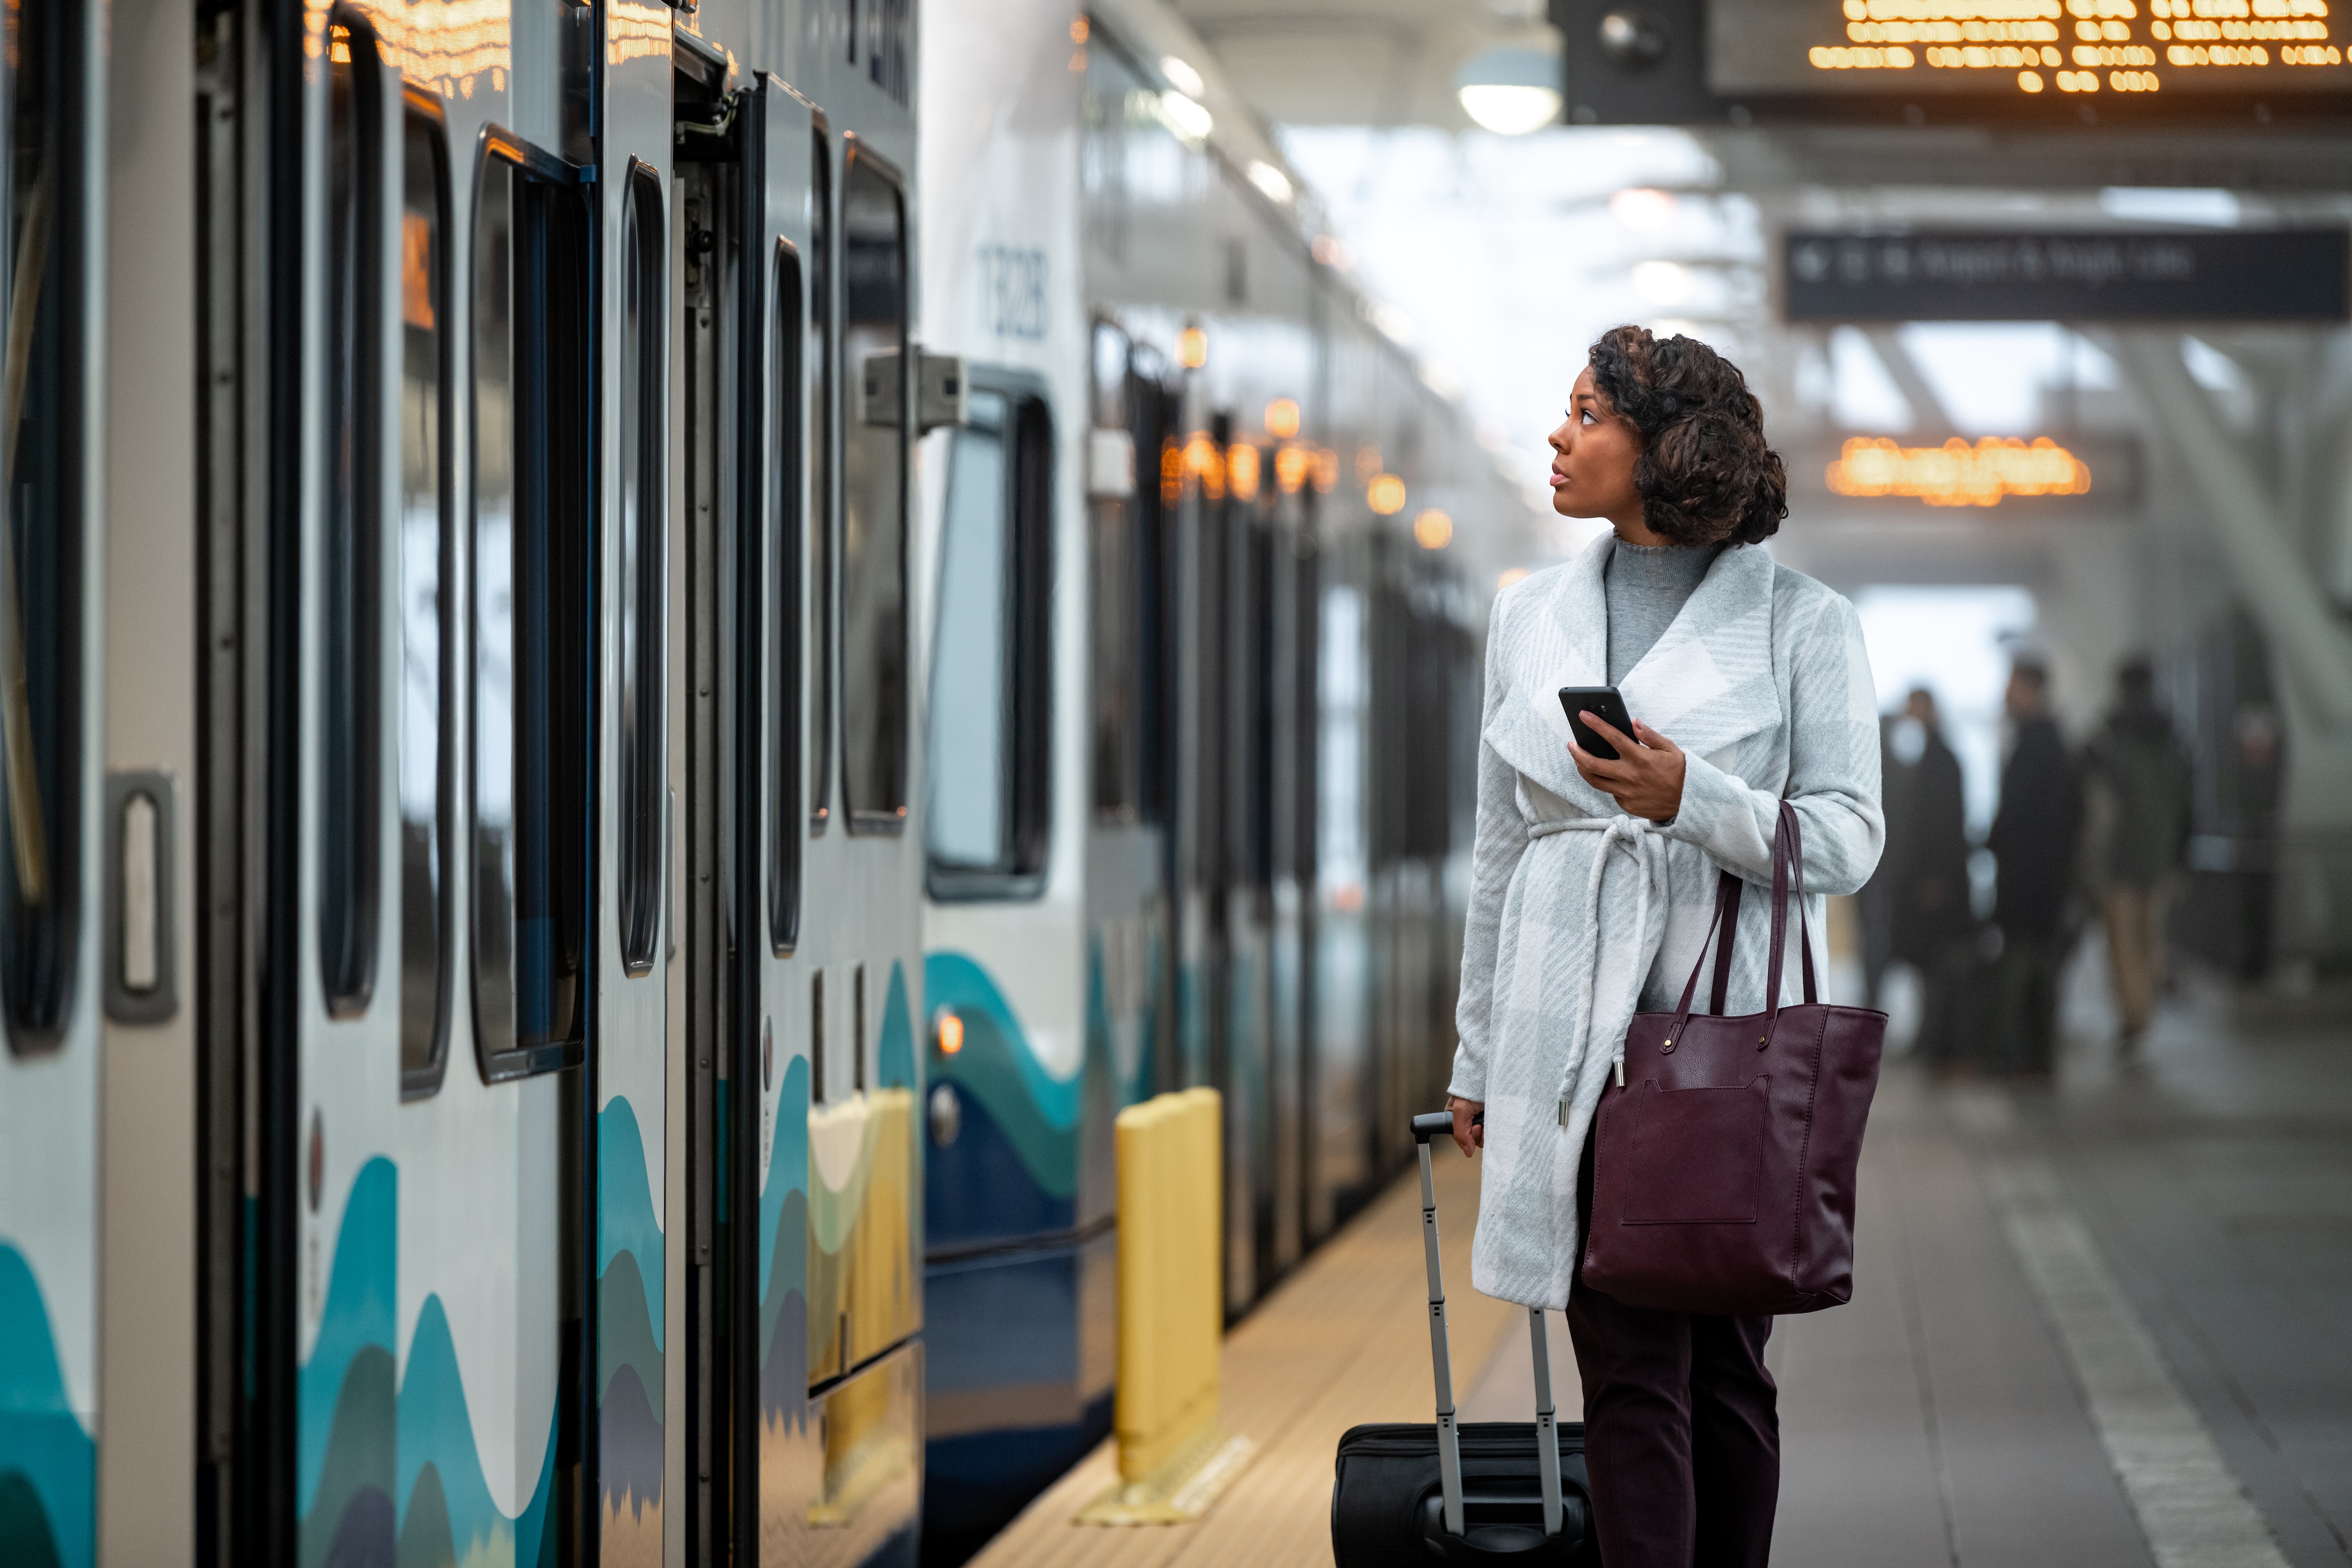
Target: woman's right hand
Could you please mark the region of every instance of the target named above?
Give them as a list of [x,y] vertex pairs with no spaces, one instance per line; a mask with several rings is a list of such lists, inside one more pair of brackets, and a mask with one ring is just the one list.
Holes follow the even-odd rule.
[[1465,1158],[1475,1158],[1476,1150],[1483,1147],[1485,1130],[1483,1123],[1474,1124],[1474,1117],[1483,1117],[1484,1102],[1448,1096],[1448,1108],[1453,1117],[1453,1138]]

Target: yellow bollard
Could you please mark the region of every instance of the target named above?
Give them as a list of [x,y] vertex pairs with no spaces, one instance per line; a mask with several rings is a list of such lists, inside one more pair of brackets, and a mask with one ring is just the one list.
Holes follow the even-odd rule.
[[1119,1446],[1120,1482],[1077,1516],[1082,1524],[1180,1523],[1202,1512],[1252,1450],[1247,1438],[1225,1436],[1219,1424],[1222,1321],[1222,1107],[1217,1091],[1203,1088],[1163,1095],[1122,1111],[1116,1121],[1118,1307],[1115,1426]]

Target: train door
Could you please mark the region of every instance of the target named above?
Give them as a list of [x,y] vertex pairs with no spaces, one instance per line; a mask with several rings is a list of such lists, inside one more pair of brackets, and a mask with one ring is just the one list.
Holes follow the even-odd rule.
[[726,806],[736,797],[727,763],[737,755],[731,727],[738,686],[731,638],[748,635],[730,597],[740,578],[730,553],[742,509],[731,468],[753,454],[737,429],[739,400],[751,395],[737,345],[745,247],[739,227],[743,205],[742,98],[729,91],[726,58],[681,35],[674,43],[673,139],[678,168],[671,192],[678,278],[677,542],[670,644],[674,799],[683,851],[672,880],[677,934],[670,949],[672,1134],[681,1142],[683,1188],[669,1206],[686,1245],[671,1264],[672,1297],[685,1311],[667,1360],[682,1373],[670,1412],[684,1489],[676,1535],[690,1563],[739,1562],[730,1510],[738,1489],[728,1340],[738,1322],[729,1298],[734,1279],[723,1195],[728,1187],[725,1086],[741,1080],[730,1021],[736,1016],[734,919],[726,903],[737,882]]
[[1221,721],[1207,737],[1217,751],[1218,784],[1223,793],[1222,860],[1224,947],[1223,1070],[1216,1081],[1224,1094],[1228,1236],[1226,1303],[1236,1313],[1255,1298],[1273,1273],[1275,1098],[1272,868],[1273,833],[1273,522],[1259,481],[1258,449],[1237,440],[1234,416],[1221,413],[1211,423],[1226,492],[1221,510],[1223,592],[1219,608],[1223,676],[1218,696]]
[[[904,129],[905,13],[875,7],[859,70],[833,80],[854,115],[814,140],[827,160],[814,205],[825,213],[826,277],[815,285],[830,325],[825,334],[826,508],[814,533],[821,613],[813,618],[812,787],[803,855],[803,910],[791,973],[762,996],[762,1031],[798,1012],[808,1047],[807,1101],[780,1093],[772,1150],[768,1192],[774,1192],[779,1154],[806,1153],[801,1279],[772,1268],[766,1288],[802,1286],[806,1399],[799,1414],[761,1425],[762,1556],[797,1536],[789,1562],[859,1563],[878,1552],[912,1560],[919,1512],[922,1365],[915,1018],[919,1001],[919,836],[911,833],[916,772],[908,589],[915,402],[911,193],[901,167],[875,143]],[[766,1364],[780,1373],[790,1364],[772,1350]],[[779,1325],[793,1303],[778,1298]]]
[[905,637],[905,553],[912,397],[907,193],[895,170],[778,79],[761,73],[740,92],[681,91],[680,140],[703,143],[686,166],[688,565],[683,642],[693,695],[686,738],[688,1205],[687,1462],[695,1479],[688,1551],[695,1561],[849,1564],[912,1550],[920,1494],[913,996],[909,995],[914,889],[906,841],[911,773]]
[[602,626],[595,755],[602,808],[595,816],[595,1019],[592,1034],[593,1209],[588,1215],[594,1286],[589,1307],[593,1453],[588,1494],[594,1561],[615,1565],[660,1562],[666,1539],[667,1398],[665,1204],[668,1029],[671,981],[672,707],[699,701],[699,689],[682,690],[670,649],[671,577],[684,565],[672,511],[672,333],[695,328],[672,301],[681,247],[671,237],[676,157],[668,28],[651,40],[625,7],[606,8],[597,147],[598,355],[599,490],[596,602]]
[[58,4],[11,10],[0,85],[0,281],[7,351],[0,396],[0,1560],[83,1567],[94,1561],[98,1503],[100,978],[100,542],[93,353],[97,348],[101,100],[97,92],[102,6]]
[[1176,1047],[1176,944],[1171,918],[1176,875],[1176,663],[1179,569],[1174,519],[1184,489],[1176,401],[1156,353],[1107,320],[1094,328],[1092,361],[1094,420],[1087,456],[1089,500],[1093,824],[1088,850],[1089,903],[1103,918],[1098,933],[1108,1026],[1112,1034],[1121,1102],[1185,1085],[1183,1055]]
[[[694,1500],[684,1534],[692,1562],[759,1563],[770,1513],[785,1539],[803,1535],[822,1463],[805,1411],[806,1113],[811,1065],[805,1018],[771,1002],[790,992],[802,923],[802,850],[808,835],[811,581],[824,582],[811,499],[827,491],[822,391],[832,360],[826,297],[825,121],[805,100],[768,74],[730,93],[723,55],[697,67],[681,54],[677,106],[686,275],[687,584],[679,647],[690,698],[683,732],[689,875],[681,881],[686,914],[687,1226],[693,1243],[683,1274],[688,1319],[685,1462]],[[780,1121],[778,1104],[797,1096],[803,1117]],[[800,1549],[778,1540],[769,1555]]]
[[406,12],[351,4],[305,12],[295,32],[257,32],[247,82],[272,110],[245,122],[265,216],[248,233],[243,298],[260,301],[253,391],[238,408],[256,464],[257,657],[258,1014],[242,1139],[252,1165],[237,1557],[257,1562],[580,1558],[593,1542],[590,1237],[598,984],[599,651],[595,294],[601,266],[587,159],[586,76],[602,54],[588,15],[517,20],[504,63],[402,47]]
[[1276,476],[1268,580],[1270,634],[1268,684],[1269,898],[1273,959],[1271,994],[1271,1168],[1274,1205],[1267,1247],[1271,1273],[1279,1274],[1296,1263],[1305,1251],[1307,1184],[1315,910],[1312,904],[1316,750],[1313,696],[1315,638],[1315,541],[1311,526],[1315,493],[1301,467],[1284,472],[1279,455],[1266,466]]

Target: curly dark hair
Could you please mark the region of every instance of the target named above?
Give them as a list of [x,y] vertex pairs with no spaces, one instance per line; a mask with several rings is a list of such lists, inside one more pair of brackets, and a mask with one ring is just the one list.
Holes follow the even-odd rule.
[[1738,368],[1704,342],[1681,335],[1661,340],[1641,326],[1626,325],[1611,329],[1593,343],[1589,354],[1597,387],[1613,412],[1634,426],[1643,445],[1633,475],[1648,528],[1675,544],[1753,543],[1773,535],[1787,513],[1785,469],[1780,457],[1765,443],[1760,405]]

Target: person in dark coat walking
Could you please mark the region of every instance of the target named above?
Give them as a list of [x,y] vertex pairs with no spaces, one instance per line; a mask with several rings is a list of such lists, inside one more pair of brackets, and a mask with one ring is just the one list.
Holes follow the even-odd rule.
[[2090,816],[2096,827],[2087,861],[2105,931],[2119,1017],[2119,1042],[2126,1054],[2133,1053],[2148,1026],[2165,971],[2164,919],[2189,837],[2191,803],[2189,769],[2167,716],[2155,701],[2153,670],[2146,658],[2127,659],[2117,671],[2116,706],[2087,749],[2087,773],[2095,808]]
[[1941,735],[1934,695],[1923,688],[1912,689],[1890,741],[1890,758],[1901,780],[1890,776],[1885,794],[1888,819],[1887,849],[1875,881],[1885,879],[1889,908],[1891,956],[1912,966],[1920,983],[1921,1017],[1914,1048],[1931,1068],[1946,1072],[1961,1061],[1969,1043],[1967,997],[1976,963],[1975,921],[1970,909],[1963,782],[1959,761]]
[[2029,1077],[2048,1077],[2054,1057],[2059,973],[2064,959],[2080,809],[2080,785],[2063,737],[2047,710],[2048,671],[2037,662],[2021,658],[2013,665],[2005,700],[2014,739],[2003,771],[1998,812],[1987,841],[1998,867],[1994,919],[2002,942],[1993,975],[1993,1032],[1988,1053],[1993,1065]]

